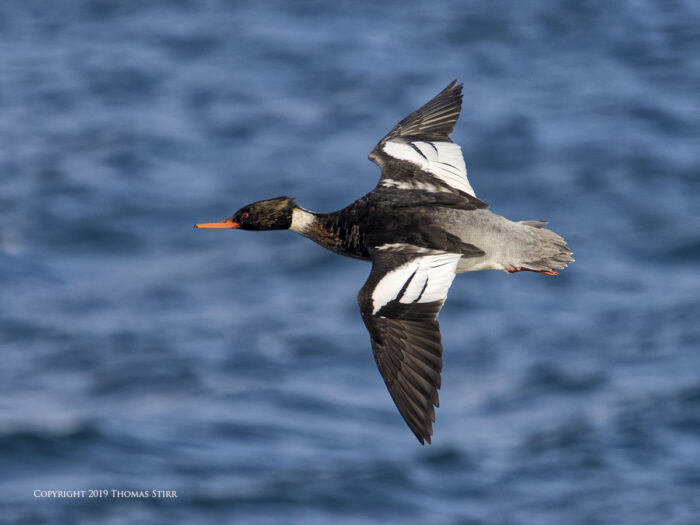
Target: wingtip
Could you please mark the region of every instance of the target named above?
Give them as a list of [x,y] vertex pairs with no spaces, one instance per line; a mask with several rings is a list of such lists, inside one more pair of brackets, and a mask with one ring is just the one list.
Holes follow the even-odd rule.
[[422,429],[417,429],[411,428],[414,435],[420,443],[422,445],[428,444],[429,445],[433,443],[431,442],[433,433],[432,425],[429,426]]
[[463,88],[463,84],[462,82],[458,83],[458,79],[453,79],[455,80],[451,81],[443,91],[453,91],[457,93],[458,93],[461,97]]
[[443,93],[457,100],[461,110],[461,106],[463,99],[463,83],[457,83],[457,79],[455,79],[446,87],[441,94]]

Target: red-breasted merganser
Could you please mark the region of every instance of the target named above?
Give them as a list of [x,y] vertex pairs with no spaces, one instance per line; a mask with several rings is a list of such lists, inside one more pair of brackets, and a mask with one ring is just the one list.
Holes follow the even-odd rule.
[[373,190],[344,209],[331,213],[315,213],[298,206],[293,199],[285,196],[249,204],[222,222],[196,224],[197,228],[228,228],[248,230],[292,230],[341,255],[372,261],[372,270],[357,297],[361,314],[369,333],[375,360],[391,396],[401,415],[422,445],[431,441],[441,379],[442,347],[437,317],[456,273],[493,269],[515,272],[526,270],[553,276],[573,260],[565,241],[539,221],[513,222],[489,211],[487,204],[477,198],[468,180],[460,146],[449,138],[461,111],[462,85],[453,81],[433,99],[398,123],[376,146],[368,157],[382,169],[379,183]]

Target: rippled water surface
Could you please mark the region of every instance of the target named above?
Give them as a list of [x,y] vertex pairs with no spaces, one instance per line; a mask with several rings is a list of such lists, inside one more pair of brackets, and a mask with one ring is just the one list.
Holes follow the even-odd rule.
[[[357,524],[370,522],[551,524],[574,523],[695,524],[700,520],[700,9],[694,1],[385,2],[372,4],[329,2],[227,2],[222,0],[29,2],[0,2],[0,523],[240,523]],[[457,277],[440,318],[445,349],[443,383],[433,446],[421,447],[401,420],[376,369],[355,298],[369,271],[368,263],[342,258],[288,232],[195,231],[192,223],[223,219],[247,202],[287,194],[309,209],[328,211],[343,207],[375,186],[379,171],[365,156],[396,122],[455,79],[465,82],[463,114],[452,138],[462,145],[473,187],[495,212],[513,219],[546,219],[572,246],[577,262],[557,277],[484,271]],[[34,490],[176,490],[178,498],[36,499]]]

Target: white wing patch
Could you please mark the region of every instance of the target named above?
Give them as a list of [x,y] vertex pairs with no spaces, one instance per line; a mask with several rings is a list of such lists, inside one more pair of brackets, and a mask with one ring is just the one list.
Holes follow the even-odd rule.
[[[445,299],[449,288],[454,278],[457,265],[461,254],[441,253],[436,255],[427,255],[416,258],[387,273],[376,285],[372,293],[373,315],[389,302],[396,299],[403,289],[399,302],[404,304],[433,302]],[[408,286],[405,285],[410,280]]]
[[431,252],[434,254],[443,253],[433,249],[421,247],[406,243],[387,243],[376,247],[375,249],[380,251],[385,250],[397,251],[409,249],[411,253],[418,254],[423,254]]
[[476,196],[467,178],[467,172],[460,146],[451,142],[426,142],[422,141],[408,142],[389,141],[383,144],[383,151],[388,155],[396,159],[407,161],[418,166],[450,186],[473,196]]
[[404,181],[392,179],[383,179],[380,184],[385,187],[394,187],[398,189],[413,190],[422,190],[434,193],[439,192],[445,192],[450,193],[449,189],[433,184],[426,182],[415,180],[406,180]]

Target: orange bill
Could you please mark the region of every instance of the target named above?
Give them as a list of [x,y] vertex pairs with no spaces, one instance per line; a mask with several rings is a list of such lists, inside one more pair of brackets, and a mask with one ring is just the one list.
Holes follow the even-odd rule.
[[240,224],[237,222],[235,222],[231,219],[227,219],[219,222],[209,223],[201,223],[195,224],[195,228],[203,228],[222,229],[226,228],[227,229],[236,229],[240,228]]

